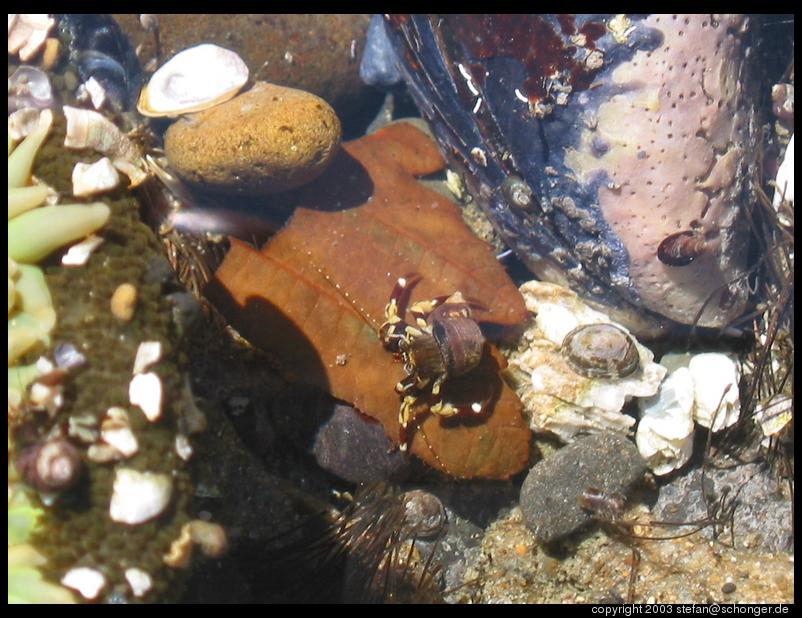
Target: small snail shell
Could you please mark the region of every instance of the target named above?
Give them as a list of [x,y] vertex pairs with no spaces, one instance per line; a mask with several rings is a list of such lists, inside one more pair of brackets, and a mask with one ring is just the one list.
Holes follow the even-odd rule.
[[561,352],[572,370],[586,378],[608,378],[613,379],[627,376],[635,372],[639,367],[639,354],[634,341],[624,330],[612,324],[582,324],[566,335],[562,343]]
[[59,438],[38,443],[21,449],[16,462],[17,469],[24,480],[38,490],[46,492],[62,491],[73,485],[81,475],[82,467],[81,459],[77,449],[64,439]]
[[507,201],[512,205],[521,209],[526,209],[532,205],[533,193],[531,187],[523,180],[519,177],[515,176],[508,176],[502,184],[502,190]]
[[448,518],[444,505],[438,497],[426,491],[417,489],[402,493],[399,498],[403,502],[405,514],[404,521],[409,530],[417,536],[424,537],[431,537],[441,532],[448,522]]
[[479,326],[472,318],[448,316],[444,318],[437,318],[432,321],[432,332],[442,357],[446,372],[450,376],[458,376],[463,375],[476,367],[479,363],[483,355],[485,340]]

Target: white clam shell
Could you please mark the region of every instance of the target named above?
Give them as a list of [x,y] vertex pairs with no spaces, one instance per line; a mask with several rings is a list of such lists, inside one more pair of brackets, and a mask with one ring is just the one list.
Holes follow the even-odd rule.
[[141,114],[152,117],[177,116],[181,114],[200,111],[221,103],[235,96],[248,80],[249,72],[245,62],[233,51],[211,44],[203,44],[184,50],[176,55],[156,71],[141,93],[137,107]]

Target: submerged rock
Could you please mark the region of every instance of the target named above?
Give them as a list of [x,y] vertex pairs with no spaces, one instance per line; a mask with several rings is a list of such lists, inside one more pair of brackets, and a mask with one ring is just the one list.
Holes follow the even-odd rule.
[[580,506],[580,501],[587,490],[592,489],[611,494],[626,494],[643,476],[646,470],[646,464],[631,441],[615,433],[603,433],[584,437],[561,449],[551,457],[535,465],[530,471],[521,488],[520,504],[527,525],[542,542],[549,543],[570,534],[592,520],[592,514]]
[[[167,59],[182,50],[201,43],[212,43],[234,51],[242,57],[254,78],[310,92],[326,100],[345,122],[360,116],[372,102],[371,89],[360,81],[358,72],[370,16],[363,14],[340,15],[332,14],[216,14],[212,15],[156,14],[149,16],[157,25],[162,57]],[[115,18],[126,34],[139,49],[141,62],[146,65],[157,56],[154,35],[142,26],[138,14],[116,14]]]
[[[734,525],[733,537],[735,547],[739,549],[750,548],[764,551],[793,552],[792,500],[785,495],[784,480],[778,479],[769,467],[759,463],[741,463],[728,468],[709,466],[704,469],[697,468],[677,477],[661,488],[658,500],[653,510],[654,518],[668,521],[703,521],[713,513],[718,517],[727,520],[725,532],[720,538],[729,542],[730,522]],[[713,538],[722,531],[721,526],[708,526],[699,533],[706,538]]]
[[324,100],[307,92],[260,82],[247,92],[215,107],[180,119],[169,128],[165,136],[165,150],[171,166],[182,178],[201,188],[223,193],[239,195],[262,195],[282,192],[309,182],[325,170],[336,153],[340,142],[341,128],[337,116]]

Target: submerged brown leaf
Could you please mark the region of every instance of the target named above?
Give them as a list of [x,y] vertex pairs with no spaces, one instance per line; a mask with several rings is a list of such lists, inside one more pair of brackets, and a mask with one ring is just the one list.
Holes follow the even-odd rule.
[[[403,367],[382,345],[376,333],[397,277],[417,272],[422,277],[412,290],[410,302],[449,295],[458,290],[483,306],[474,316],[481,322],[513,327],[525,320],[526,310],[519,292],[486,244],[474,236],[463,222],[458,207],[447,198],[423,186],[413,177],[441,170],[444,164],[432,140],[409,124],[397,124],[343,146],[343,152],[324,175],[302,191],[300,202],[310,208],[299,208],[285,228],[260,251],[233,239],[230,251],[206,293],[241,334],[276,357],[281,368],[293,379],[323,388],[379,420],[392,440],[399,441],[398,414],[400,399],[393,386],[404,376]],[[530,432],[522,416],[520,401],[498,376],[506,361],[492,347],[479,366],[461,379],[448,380],[443,397],[456,404],[491,399],[484,417],[444,419],[423,413],[417,419],[410,450],[431,465],[459,477],[508,478],[528,463]]]

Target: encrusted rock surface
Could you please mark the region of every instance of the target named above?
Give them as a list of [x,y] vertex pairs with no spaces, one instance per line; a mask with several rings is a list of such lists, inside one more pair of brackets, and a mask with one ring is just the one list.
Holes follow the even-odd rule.
[[[741,213],[744,191],[750,181],[756,128],[745,59],[749,20],[743,16],[651,15],[643,23],[660,36],[663,43],[653,49],[637,51],[628,62],[621,63],[608,78],[619,91],[599,106],[576,147],[566,149],[566,164],[583,183],[602,172],[609,180],[598,188],[598,203],[606,220],[628,251],[630,281],[645,306],[682,323],[692,323],[705,300],[716,293],[701,315],[700,325],[721,326],[741,312],[747,297],[744,285],[725,287],[744,272],[746,262],[744,218]],[[669,234],[698,229],[705,242],[693,262],[680,266],[668,266],[657,257],[659,245]]]

